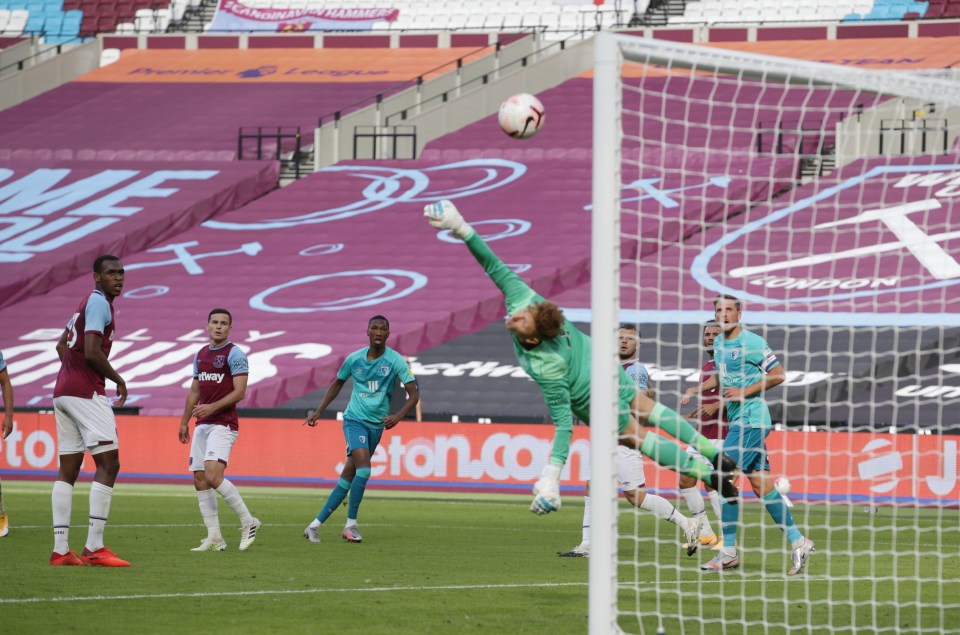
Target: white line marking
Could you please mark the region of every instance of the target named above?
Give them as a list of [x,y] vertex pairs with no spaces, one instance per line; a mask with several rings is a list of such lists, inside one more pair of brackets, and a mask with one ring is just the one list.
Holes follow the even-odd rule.
[[[587,587],[587,582],[547,582],[530,584],[489,584],[348,588],[285,589],[271,590],[217,592],[140,594],[117,595],[75,596],[44,598],[39,597],[21,598],[0,598],[0,604],[23,604],[77,602],[82,601],[106,601],[158,599],[226,597],[317,594],[324,593],[372,593],[406,591],[452,591],[554,587]],[[797,584],[804,582],[838,581],[838,579],[801,577],[791,578],[761,574],[738,575],[729,572],[717,575],[708,574],[704,577],[689,579],[679,579],[666,584],[691,584],[696,580],[701,584],[720,583],[724,577],[728,583],[733,576],[740,582],[762,583],[779,582]],[[661,584],[656,581],[647,581],[640,585],[635,584],[620,584],[621,589],[630,589],[639,586],[649,586]],[[946,584],[960,582],[960,577],[951,579],[931,579],[926,581]],[[898,579],[891,577],[870,578],[874,581],[892,581]],[[944,608],[955,607],[960,605],[944,605]],[[900,580],[906,582],[915,582],[915,580]]]

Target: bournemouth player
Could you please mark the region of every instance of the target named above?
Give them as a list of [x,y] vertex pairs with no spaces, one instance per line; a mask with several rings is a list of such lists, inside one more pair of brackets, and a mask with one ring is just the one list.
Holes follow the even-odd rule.
[[[369,345],[350,354],[344,362],[317,409],[304,423],[314,428],[321,414],[339,394],[348,379],[353,378],[353,391],[343,418],[343,428],[347,449],[347,458],[337,483],[320,512],[304,531],[304,537],[313,542],[320,542],[319,528],[350,493],[347,518],[342,537],[349,542],[360,543],[362,539],[357,526],[358,511],[371,473],[371,457],[378,446],[384,430],[392,429],[414,409],[419,401],[419,391],[414,377],[404,357],[385,345],[389,335],[389,321],[379,314],[368,321],[367,330]],[[398,378],[406,390],[407,398],[401,408],[394,414],[389,414],[390,401]]]
[[211,341],[197,352],[194,362],[194,377],[189,390],[179,430],[179,441],[184,444],[190,442],[189,423],[191,418],[197,418],[191,447],[189,469],[194,473],[194,482],[202,518],[207,529],[207,535],[193,551],[222,551],[228,547],[221,534],[216,493],[220,494],[228,505],[239,517],[241,528],[240,551],[246,551],[254,542],[262,522],[250,513],[237,488],[224,476],[231,450],[237,439],[239,423],[236,405],[244,398],[248,377],[248,361],[246,355],[228,339],[232,324],[232,316],[226,309],[214,308],[208,315],[206,328]]
[[[574,414],[589,424],[590,392],[590,339],[565,319],[558,306],[538,295],[498,258],[465,220],[450,200],[443,200],[425,207],[424,214],[432,226],[449,231],[462,240],[504,296],[508,315],[505,326],[511,334],[515,354],[522,368],[540,387],[556,428],[550,460],[534,487],[534,499],[530,509],[538,515],[560,510],[559,476],[569,454]],[[639,450],[665,467],[685,473],[716,486],[728,496],[735,497],[738,493],[730,477],[734,464],[695,430],[683,417],[639,392],[621,367],[619,397],[621,414],[618,427],[622,444]],[[640,424],[641,419],[696,447],[702,453],[715,461],[714,467],[708,467],[692,459],[675,443],[656,434],[647,434]]]
[[[49,564],[56,566],[73,566],[86,564],[113,567],[131,566],[103,545],[104,530],[109,514],[114,484],[119,470],[119,455],[116,423],[110,401],[105,394],[105,378],[115,382],[118,397],[112,406],[121,407],[127,398],[127,389],[124,381],[111,365],[108,359],[115,333],[114,300],[121,293],[124,282],[124,267],[116,256],[104,255],[97,258],[93,267],[94,291],[84,298],[67,325],[56,347],[61,363],[54,390],[54,401],[60,469],[52,491],[54,547]],[[92,455],[96,470],[89,496],[89,527],[86,545],[80,557],[68,547],[73,491],[86,451]]]
[[[622,445],[618,445],[616,476],[625,497],[632,505],[651,512],[660,518],[676,525],[684,531],[688,557],[696,552],[700,544],[697,538],[699,531],[699,525],[696,519],[686,518],[668,501],[662,497],[646,492],[643,460],[640,452]],[[619,353],[622,367],[634,381],[639,391],[644,392],[652,398],[655,392],[649,387],[649,371],[639,360],[640,334],[638,327],[633,324],[624,323],[619,326]],[[587,481],[584,497],[584,508],[581,543],[568,552],[557,553],[561,557],[588,557],[591,543],[590,519],[591,515],[591,502],[589,486]]]
[[[700,394],[698,385],[687,390],[681,399],[681,404],[687,404],[692,397],[699,397],[698,408],[687,416],[696,423],[701,434],[711,440],[716,447],[721,448],[726,429],[726,420],[718,387]],[[705,504],[696,480],[682,474],[679,479],[679,488],[693,517],[700,520],[700,543],[718,549],[722,543],[717,537],[706,514]],[[722,331],[719,324],[712,320],[703,325],[702,336],[702,343],[708,358],[701,368],[700,384],[704,384],[716,374],[713,343]],[[718,520],[722,519],[719,492],[706,485],[709,500]],[[709,464],[709,460],[704,457],[691,446],[686,451],[696,459]]]
[[[12,433],[13,427],[13,414],[14,398],[13,389],[2,353],[0,351],[0,392],[2,392],[2,397],[4,408],[4,413],[2,423],[0,427],[0,438],[5,439]],[[3,505],[2,488],[0,484],[0,537],[5,537],[9,532],[9,521]]]
[[[766,341],[762,337],[743,328],[740,301],[732,295],[721,295],[714,300],[715,316],[723,334],[714,341],[715,358],[718,373],[699,386],[699,392],[707,392],[719,386],[729,425],[722,452],[734,458],[771,517],[784,532],[791,545],[793,565],[787,575],[795,575],[803,570],[814,548],[814,543],[802,535],[782,497],[774,487],[765,445],[772,424],[768,407],[763,398],[764,392],[782,383],[785,379],[784,369]],[[725,495],[721,504],[722,526],[724,545],[715,558],[700,567],[707,571],[717,571],[739,567],[736,542],[739,514],[738,500]]]

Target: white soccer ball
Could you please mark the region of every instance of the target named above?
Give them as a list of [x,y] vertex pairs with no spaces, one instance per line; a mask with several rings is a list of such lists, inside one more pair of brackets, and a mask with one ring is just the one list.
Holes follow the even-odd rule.
[[534,96],[526,93],[520,93],[510,97],[501,104],[498,116],[499,125],[504,132],[513,138],[528,138],[536,134],[543,125],[545,117],[543,104]]
[[783,496],[787,495],[791,490],[791,484],[789,480],[785,477],[781,477],[776,480],[774,484],[775,489]]

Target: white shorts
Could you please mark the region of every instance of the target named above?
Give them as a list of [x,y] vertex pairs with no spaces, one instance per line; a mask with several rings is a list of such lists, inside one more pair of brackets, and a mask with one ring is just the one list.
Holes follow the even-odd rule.
[[84,453],[88,449],[92,455],[118,449],[118,437],[116,423],[110,400],[104,396],[95,394],[91,399],[71,396],[62,396],[54,399],[54,407],[58,441],[58,454]]
[[202,424],[195,427],[190,451],[189,468],[190,472],[204,471],[204,461],[219,461],[225,465],[229,463],[230,452],[238,436],[238,431],[232,430],[227,426],[214,424]]
[[625,492],[635,490],[645,486],[645,478],[642,454],[637,450],[632,449],[622,445],[618,445],[617,466],[617,479],[621,485],[621,490]]
[[[693,458],[703,463],[712,467],[713,465],[712,461],[705,457],[692,446],[688,445],[686,449],[687,454]],[[721,439],[711,439],[711,444],[720,451],[722,449],[724,441]]]

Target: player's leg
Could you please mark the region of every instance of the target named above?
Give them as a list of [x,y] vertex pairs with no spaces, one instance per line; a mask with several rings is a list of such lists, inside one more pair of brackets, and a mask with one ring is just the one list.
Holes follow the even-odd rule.
[[77,553],[69,549],[69,536],[74,486],[79,474],[86,449],[77,424],[69,412],[69,404],[64,402],[69,399],[61,397],[54,399],[54,405],[57,433],[59,460],[59,470],[51,495],[54,541],[54,545],[49,564],[56,566],[82,566],[83,563]]
[[569,551],[556,553],[560,557],[589,557],[591,533],[590,528],[591,504],[589,481],[587,481],[585,486],[583,499],[584,501],[584,508],[582,526],[582,536],[581,543]]
[[[714,545],[719,541],[706,513],[705,503],[696,479],[690,476],[682,474],[679,477],[678,485],[682,496],[692,517],[697,520],[700,528],[700,536],[699,540],[701,545],[710,546]],[[688,446],[686,451],[691,458],[707,465],[711,465],[708,459],[699,454],[694,448]]]
[[[739,517],[739,502],[737,498],[723,496],[721,500],[721,528],[723,536],[723,545],[716,556],[711,560],[700,567],[706,571],[718,571],[739,567],[739,559],[736,548]],[[730,427],[722,448],[723,454],[736,462],[739,466],[743,466],[743,455],[745,451],[742,434],[745,428],[738,424],[730,425]]]
[[710,439],[702,436],[686,418],[662,404],[654,401],[647,394],[638,392],[632,405],[638,414],[638,418],[643,422],[648,422],[666,432],[675,438],[692,446],[701,454],[712,461],[718,456],[718,449],[712,444]]
[[223,551],[227,546],[222,536],[219,519],[217,492],[208,480],[205,469],[204,460],[207,450],[207,439],[211,430],[216,426],[208,425],[200,425],[195,428],[191,443],[189,469],[193,474],[195,490],[202,519],[207,530],[207,534],[198,547],[190,549],[197,552],[210,551]]
[[109,515],[116,478],[120,468],[118,447],[114,444],[91,448],[91,454],[95,463],[96,470],[94,480],[91,484],[89,500],[90,509],[88,534],[86,544],[81,556],[83,561],[92,565],[112,567],[129,567],[130,563],[120,558],[104,545],[104,531]]
[[751,448],[750,467],[752,471],[745,472],[755,494],[763,503],[766,510],[785,534],[791,545],[794,566],[788,571],[788,575],[795,575],[803,570],[810,555],[814,550],[813,542],[805,538],[795,524],[792,514],[780,494],[773,485],[773,480],[770,476],[770,467],[764,441],[769,432],[770,428],[749,428],[745,436]]
[[9,520],[5,510],[3,502],[2,479],[0,479],[0,537],[6,537],[9,533]]
[[206,452],[203,457],[204,475],[207,482],[220,495],[230,508],[238,517],[241,526],[240,551],[246,551],[254,542],[262,522],[251,514],[237,487],[224,475],[233,446],[237,440],[238,432],[226,426],[212,425],[207,437]]
[[357,528],[357,521],[358,511],[364,495],[366,485],[371,473],[370,460],[378,445],[383,432],[383,428],[377,429],[360,426],[364,428],[356,446],[351,453],[356,469],[356,474],[351,485],[346,524],[342,535],[347,541],[359,543],[362,539]]

